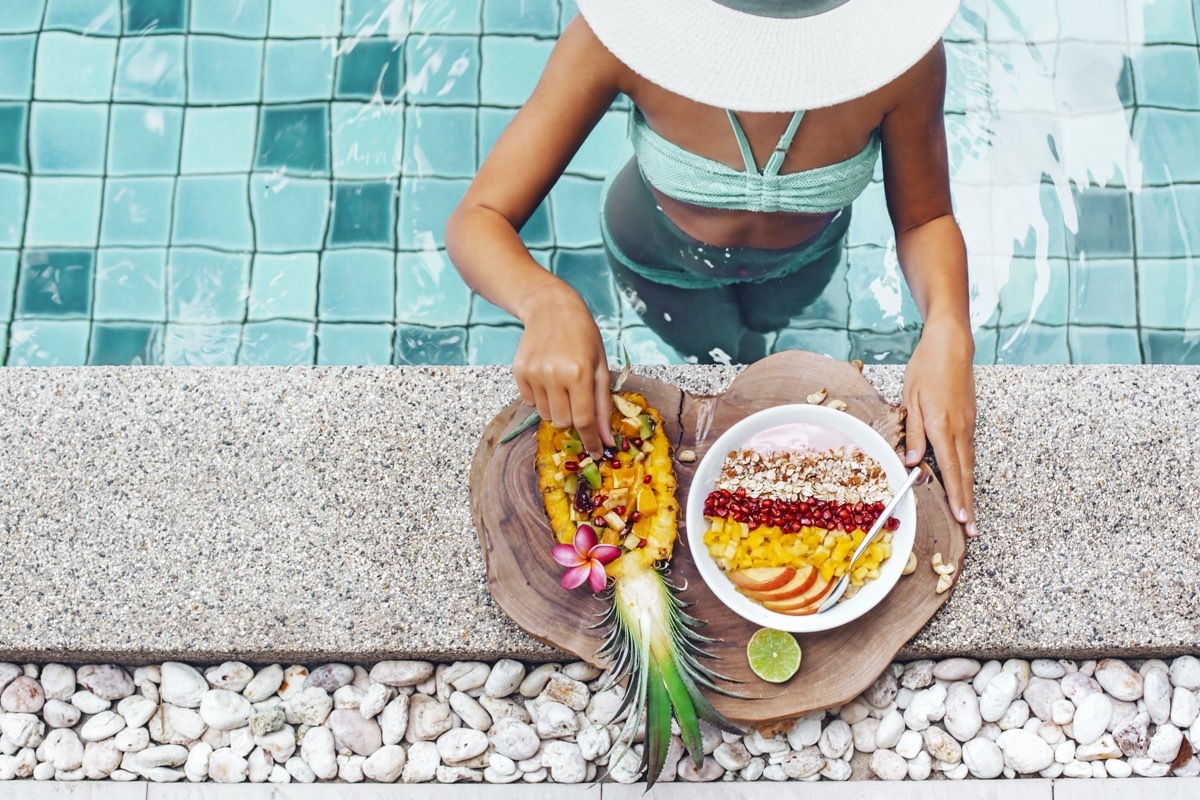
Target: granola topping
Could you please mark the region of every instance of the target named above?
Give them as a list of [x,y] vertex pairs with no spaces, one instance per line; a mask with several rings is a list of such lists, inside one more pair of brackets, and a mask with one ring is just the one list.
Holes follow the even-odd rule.
[[790,501],[812,498],[845,504],[886,502],[891,496],[886,476],[879,462],[856,449],[839,449],[816,452],[780,452],[764,453],[749,449],[732,451],[726,456],[715,489],[733,492],[742,487],[747,495],[775,500]]

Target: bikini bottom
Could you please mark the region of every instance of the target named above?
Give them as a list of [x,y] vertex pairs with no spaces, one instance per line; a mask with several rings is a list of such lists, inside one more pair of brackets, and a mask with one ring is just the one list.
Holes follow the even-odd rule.
[[850,220],[850,206],[840,210],[826,228],[802,244],[782,249],[715,247],[692,238],[672,222],[661,209],[642,178],[634,160],[629,162],[607,181],[601,203],[601,226],[608,260],[622,292],[649,328],[692,363],[751,363],[765,356],[773,334],[785,328],[822,294],[842,260],[844,239]]

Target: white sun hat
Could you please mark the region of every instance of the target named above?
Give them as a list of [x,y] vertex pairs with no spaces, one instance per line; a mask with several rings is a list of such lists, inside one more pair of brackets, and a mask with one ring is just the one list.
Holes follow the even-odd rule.
[[704,104],[740,111],[791,111],[829,106],[865,95],[898,77],[932,48],[956,14],[960,0],[577,0],[579,11],[601,42],[622,62],[648,80],[672,92]]

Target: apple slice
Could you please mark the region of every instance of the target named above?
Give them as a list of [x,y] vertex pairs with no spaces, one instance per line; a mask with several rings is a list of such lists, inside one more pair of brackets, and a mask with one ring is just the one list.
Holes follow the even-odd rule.
[[[761,601],[763,606],[769,610],[792,615],[801,615],[805,613],[814,613],[835,582],[831,581],[826,581],[818,574],[815,580],[805,593],[783,600],[771,600]],[[812,610],[806,612],[806,608]]]
[[729,579],[738,587],[746,590],[763,592],[774,590],[787,584],[794,576],[796,571],[790,567],[766,567],[764,568],[751,568],[732,571],[728,573]]
[[744,594],[752,599],[760,601],[784,601],[804,595],[810,588],[818,574],[818,570],[810,565],[806,565],[800,569],[796,571],[794,577],[786,584],[778,588],[767,591],[757,591],[743,590]]

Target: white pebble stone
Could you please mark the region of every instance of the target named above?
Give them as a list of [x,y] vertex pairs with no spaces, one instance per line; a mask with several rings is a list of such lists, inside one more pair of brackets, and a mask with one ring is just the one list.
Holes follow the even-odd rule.
[[893,751],[885,749],[880,749],[871,754],[870,766],[871,771],[882,780],[893,781],[903,780],[908,774],[909,766],[902,757]]
[[350,684],[337,688],[332,694],[333,701],[335,710],[357,710],[360,708],[362,699],[365,694],[365,690]]
[[914,758],[923,749],[923,738],[919,732],[910,730],[906,730],[900,737],[895,747],[895,752],[902,757],[908,759]]
[[1018,685],[1016,696],[1020,696],[1025,690],[1032,675],[1031,668],[1029,662],[1023,659],[1009,659],[1003,663],[1003,671],[1010,672],[1017,676],[1018,680]]
[[902,711],[906,710],[914,697],[916,693],[912,690],[907,688],[901,688],[898,692],[895,701],[896,707]]
[[449,763],[466,761],[480,755],[486,751],[488,744],[487,735],[481,731],[469,728],[456,728],[446,732],[437,739],[437,751],[443,762]]
[[[284,670],[282,682],[276,691],[281,700],[289,700],[306,688],[305,684],[309,674],[308,668],[301,665],[292,665]],[[294,774],[293,779],[299,780]]]
[[205,693],[199,705],[199,714],[207,725],[218,730],[233,730],[247,725],[252,709],[250,702],[238,692],[225,689],[214,689]]
[[949,780],[962,780],[966,778],[968,774],[968,768],[964,763],[960,763],[942,772]]
[[1065,698],[1058,681],[1034,676],[1030,680],[1022,695],[1032,714],[1042,720],[1047,721],[1051,719],[1053,703]]
[[300,756],[294,756],[286,761],[284,766],[290,777],[294,781],[298,783],[312,783],[316,781],[317,777],[311,768]]
[[202,782],[208,778],[211,755],[214,751],[212,747],[202,741],[192,746],[182,768],[189,782]]
[[1070,778],[1087,778],[1092,777],[1092,768],[1090,763],[1077,760],[1074,760],[1064,766],[1063,771],[1064,776]]
[[210,667],[204,674],[207,681],[211,687],[236,692],[242,692],[254,676],[253,669],[241,662],[225,662],[217,666]]
[[1018,699],[1012,702],[1006,710],[1003,716],[997,721],[997,725],[1003,730],[1007,730],[1024,727],[1030,718],[1029,708],[1027,703],[1023,700]]
[[[248,765],[246,769],[246,777],[253,783],[266,783],[271,776],[271,771],[275,766],[275,760],[268,751],[259,746],[250,751],[250,755],[246,756],[246,761]],[[362,770],[359,768],[358,779],[362,781]],[[341,769],[337,773],[341,777]]]
[[1091,763],[1092,769],[1092,777],[1094,778],[1103,779],[1108,777],[1107,771],[1104,766],[1103,761],[1097,761]]
[[1064,765],[1057,762],[1054,762],[1045,769],[1038,773],[1041,778],[1052,779],[1060,777],[1062,774],[1064,769]]
[[1115,778],[1128,778],[1132,773],[1132,767],[1124,760],[1115,758],[1104,761],[1104,765],[1109,776]]
[[772,781],[779,782],[788,780],[787,774],[779,764],[770,764],[765,767],[761,778]]
[[894,702],[900,686],[897,678],[889,668],[883,672],[863,693],[861,697],[864,702],[873,707],[879,709],[886,708]]
[[840,759],[835,759],[827,762],[825,767],[820,771],[819,775],[826,780],[837,781],[845,781],[851,778],[853,771],[852,767],[846,760]]
[[551,779],[558,783],[580,783],[586,779],[587,765],[577,744],[564,741],[552,741],[545,744],[542,750],[542,762],[544,767],[550,771]]
[[255,745],[254,737],[247,726],[229,731],[229,742],[228,746],[233,752],[242,757],[246,757],[253,749]]
[[1150,740],[1147,756],[1153,760],[1170,764],[1175,758],[1179,752],[1183,737],[1181,731],[1176,726],[1169,724],[1164,724],[1159,726]]
[[1172,694],[1170,722],[1180,728],[1190,727],[1196,720],[1200,711],[1200,700],[1195,693],[1182,687],[1176,687]]
[[406,762],[406,754],[403,748],[396,743],[383,746],[364,761],[362,767],[364,775],[374,781],[382,783],[393,783],[399,779]]
[[1112,702],[1104,693],[1091,693],[1084,697],[1076,711],[1072,723],[1072,731],[1077,744],[1089,744],[1098,740],[1107,728],[1113,712]]
[[1051,707],[1051,721],[1061,726],[1072,722],[1075,712],[1075,705],[1069,700],[1064,698],[1053,703]]
[[538,750],[540,743],[538,736],[533,727],[516,719],[508,718],[499,721],[492,727],[488,734],[489,739],[496,752],[518,761],[533,757]]
[[1190,655],[1185,655],[1176,658],[1171,662],[1169,674],[1173,686],[1193,691],[1200,690],[1200,659]]
[[118,701],[117,711],[124,719],[128,727],[134,728],[145,726],[158,709],[158,705],[141,695],[133,695]]
[[70,702],[82,712],[85,714],[96,714],[109,709],[112,705],[110,701],[104,699],[85,689],[77,692],[71,697]]
[[69,728],[79,723],[82,713],[78,707],[58,699],[51,699],[46,702],[41,711],[41,717],[50,728]]
[[746,745],[753,755],[781,753],[786,752],[789,748],[789,742],[785,736],[778,734],[772,737],[763,737],[757,729],[752,728],[747,734],[745,738]]
[[1037,735],[1052,746],[1056,746],[1064,739],[1064,735],[1060,726],[1052,722],[1038,722],[1036,731]]
[[[35,780],[42,781],[53,780],[55,773],[55,769],[53,765],[47,762],[41,762],[35,768],[33,774]],[[130,776],[125,780],[132,780],[137,777],[129,773],[124,773]],[[110,779],[118,780],[113,772]]]
[[869,716],[870,708],[867,704],[856,700],[852,700],[841,707],[839,714],[840,719],[848,725],[852,725],[868,717]]
[[1178,777],[1195,777],[1200,776],[1200,757],[1193,755],[1184,765],[1174,770],[1172,774]]
[[1054,759],[1054,752],[1051,747],[1034,734],[1022,729],[1013,729],[1002,732],[996,743],[1004,754],[1005,765],[1020,773],[1036,773],[1047,767]]
[[980,700],[980,711],[983,721],[996,722],[1004,716],[1013,700],[1017,696],[1019,680],[1015,673],[1008,671],[1001,671],[988,682]]
[[404,736],[408,742],[431,741],[453,727],[453,714],[447,702],[438,702],[435,698],[422,694],[415,694],[409,698],[407,725]]
[[[158,783],[172,783],[181,781],[186,778],[186,773],[180,770],[163,767],[157,767],[147,771],[146,776],[151,782]],[[56,780],[64,780],[63,773],[56,773]]]
[[409,712],[409,697],[404,694],[400,694],[387,704],[377,718],[381,728],[383,745],[398,744],[403,738],[407,729]]
[[1003,772],[1004,762],[1003,753],[995,743],[985,738],[973,738],[962,746],[962,761],[974,777],[981,779],[997,778]]
[[272,768],[271,774],[268,778],[268,782],[274,784],[286,784],[291,782],[292,778],[283,764],[275,764]]
[[590,698],[586,685],[582,682],[573,679],[561,672],[556,672],[551,675],[539,697],[539,703],[548,701],[561,703],[576,711],[585,711]]
[[804,779],[817,774],[824,768],[826,761],[818,747],[810,746],[798,751],[791,751],[784,754],[780,763],[788,777],[794,780]]
[[359,706],[359,712],[366,719],[372,719],[378,716],[386,706],[391,697],[392,688],[380,683],[372,683],[364,692],[360,699]]
[[255,745],[264,749],[271,753],[274,761],[280,764],[284,763],[294,754],[296,747],[296,733],[294,728],[285,724],[280,728],[267,734],[255,736],[254,741]]
[[312,727],[304,736],[300,743],[300,755],[319,779],[331,780],[337,776],[338,767],[333,733],[328,728],[320,727]]
[[348,783],[355,783],[362,782],[364,777],[363,766],[366,757],[359,755],[346,756],[344,755],[338,755],[338,779],[343,782]]
[[98,742],[114,736],[126,727],[126,723],[123,717],[113,711],[105,711],[90,718],[80,729],[80,737],[86,742]]
[[610,689],[594,694],[588,704],[585,713],[591,723],[598,725],[606,725],[613,721],[616,717],[624,697],[624,689],[620,686],[615,686]]
[[948,732],[961,742],[968,741],[977,735],[982,723],[978,697],[969,683],[956,681],[947,688],[944,723]]
[[917,781],[922,781],[927,780],[932,772],[933,766],[933,762],[931,757],[928,752],[921,751],[914,758],[907,762],[907,774],[910,780]]
[[788,731],[786,735],[787,741],[791,749],[799,750],[804,747],[816,744],[822,733],[822,720],[824,716],[824,711],[807,714],[798,718]]
[[161,665],[162,680],[161,685],[161,697],[164,702],[184,708],[198,708],[204,695],[209,688],[208,683],[200,672],[189,665],[179,662],[166,662]]
[[450,695],[449,704],[452,709],[466,725],[479,731],[487,731],[493,724],[492,718],[479,702],[463,692],[455,692]]
[[912,730],[921,731],[928,727],[930,723],[941,720],[944,716],[947,691],[945,687],[939,684],[935,684],[927,689],[918,691],[905,711],[904,716],[906,726]]
[[760,757],[753,757],[749,762],[746,767],[743,768],[740,773],[741,778],[746,781],[756,781],[763,777],[763,773],[766,767],[766,761]]
[[1075,753],[1075,760],[1089,762],[1113,758],[1118,758],[1122,756],[1122,752],[1114,737],[1106,733],[1093,743],[1077,746]]
[[1171,694],[1172,690],[1166,668],[1155,666],[1144,672],[1143,699],[1151,720],[1154,724],[1163,724],[1170,720],[1171,714]]
[[[852,733],[850,725],[843,719],[834,719],[823,731],[818,742],[818,748],[826,758],[839,759],[856,741],[858,737]],[[863,734],[864,744],[869,738],[869,746],[874,750],[874,728],[877,728],[878,721],[868,718],[862,718],[854,723],[863,727]],[[873,722],[872,729],[868,732],[865,727]]]
[[146,749],[149,745],[149,734],[146,728],[142,727],[132,728],[127,727],[115,736],[114,742],[118,750],[125,752],[137,752]]
[[1075,673],[1068,673],[1061,681],[1061,686],[1064,693],[1077,707],[1081,704],[1083,699],[1089,694],[1102,692],[1103,690],[1099,683],[1082,670]]
[[875,742],[876,748],[892,749],[896,747],[905,730],[902,712],[893,709],[880,720],[875,733]]
[[950,765],[956,764],[961,761],[961,744],[940,727],[932,726],[923,731],[923,737],[926,749],[933,758]]
[[977,674],[972,679],[972,685],[977,695],[982,695],[987,685],[993,677],[1001,672],[1003,667],[1002,663],[997,660],[991,660],[984,663]]
[[227,748],[222,748],[213,752],[210,758],[208,771],[209,779],[218,783],[240,783],[246,780],[248,776],[248,763],[247,759]]
[[981,725],[979,735],[992,741],[995,742],[996,740],[1002,732],[998,724],[994,722],[986,722]]
[[74,731],[70,729],[55,729],[49,733],[37,748],[37,760],[51,762],[58,771],[72,771],[80,768],[83,762],[84,746]]
[[526,675],[519,684],[518,690],[521,695],[528,698],[538,697],[544,689],[551,676],[561,670],[561,666],[553,663],[541,664]]
[[1055,680],[1064,676],[1067,671],[1063,663],[1059,661],[1048,659],[1036,659],[1031,662],[1031,670],[1034,675],[1041,678]]
[[1054,760],[1058,763],[1067,764],[1074,760],[1077,748],[1076,743],[1070,739],[1066,739],[1055,748],[1054,753]]
[[[531,783],[541,783],[545,781],[549,778],[549,772],[544,768],[540,768],[530,772],[521,773],[521,778],[524,782]],[[617,781],[632,783],[636,778],[636,774],[633,779],[628,781]],[[486,778],[486,769],[485,771],[485,780]],[[617,780],[615,776],[613,780]]]
[[1112,700],[1113,714],[1106,729],[1110,732],[1119,725],[1140,717],[1145,724],[1149,724],[1149,715],[1142,707],[1142,701],[1132,702],[1126,701]]
[[278,664],[272,664],[258,671],[243,689],[243,696],[252,703],[262,702],[276,693],[280,688],[283,682],[284,676],[283,668]]
[[725,770],[736,771],[744,769],[752,761],[752,756],[743,744],[724,742],[714,750],[713,756],[716,760]]
[[1143,693],[1143,677],[1135,672],[1122,660],[1111,658],[1107,658],[1100,661],[1096,668],[1095,677],[1098,683],[1115,699],[1129,701],[1135,701],[1141,698]]
[[51,700],[68,701],[76,690],[76,672],[70,667],[59,664],[49,664],[42,670],[40,682],[46,699]]
[[934,662],[930,660],[920,660],[907,663],[900,678],[900,682],[903,687],[916,691],[929,686],[933,679],[933,670]]
[[1164,777],[1170,772],[1170,765],[1150,758],[1142,757],[1134,757],[1128,759],[1129,764],[1133,772],[1143,777]]
[[517,689],[526,675],[526,670],[523,664],[513,659],[502,659],[494,664],[487,680],[484,685],[484,692],[487,696],[495,698],[506,697],[517,691]]
[[938,662],[933,668],[932,677],[952,682],[969,680],[979,673],[981,666],[980,662],[967,658],[950,658]]
[[546,702],[539,708],[536,728],[538,736],[543,739],[563,738],[572,736],[578,731],[578,721],[574,711],[565,705],[555,702]]

